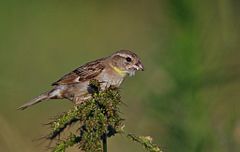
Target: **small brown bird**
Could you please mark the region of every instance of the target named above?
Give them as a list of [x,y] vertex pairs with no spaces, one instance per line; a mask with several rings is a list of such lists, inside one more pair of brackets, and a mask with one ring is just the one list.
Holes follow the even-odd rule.
[[132,76],[135,74],[135,71],[141,70],[143,71],[144,69],[140,59],[136,54],[128,50],[120,50],[111,55],[110,56],[95,60],[96,61],[89,62],[81,66],[69,73],[65,75],[60,79],[51,85],[55,87],[53,89],[44,93],[18,108],[22,110],[28,108],[28,107],[38,103],[44,101],[51,99],[67,99],[71,101],[76,104],[79,104],[92,97],[89,91],[89,81],[94,79],[101,83],[101,91],[111,86],[119,87],[122,82],[127,75]]

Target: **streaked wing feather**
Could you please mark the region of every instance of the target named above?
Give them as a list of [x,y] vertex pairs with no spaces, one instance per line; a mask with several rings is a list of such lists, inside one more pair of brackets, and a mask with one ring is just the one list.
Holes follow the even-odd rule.
[[53,85],[66,84],[70,84],[79,82],[79,78],[80,78],[76,73],[72,72],[69,73],[65,75],[57,81],[51,84]]
[[100,59],[98,60],[86,63],[85,65],[81,66],[80,67],[65,75],[57,81],[51,84],[54,85],[58,85],[71,84],[76,83],[83,82],[87,80],[91,79],[95,77],[99,74],[101,73],[104,68],[104,66],[101,61],[105,59]]

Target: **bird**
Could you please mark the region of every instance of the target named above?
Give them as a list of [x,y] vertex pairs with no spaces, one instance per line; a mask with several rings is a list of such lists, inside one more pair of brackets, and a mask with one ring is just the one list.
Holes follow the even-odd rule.
[[144,67],[140,59],[137,54],[132,51],[124,49],[125,50],[120,50],[113,53],[109,56],[105,57],[86,63],[70,72],[66,74],[58,80],[52,83],[53,88],[52,89],[41,94],[35,98],[24,104],[17,109],[23,110],[31,106],[44,101],[48,101],[51,99],[67,99],[71,101],[75,104],[80,104],[86,101],[92,97],[91,92],[90,94],[89,84],[91,80],[97,80],[100,85],[100,90],[105,90],[111,86],[119,88],[123,81],[127,76],[134,76],[136,71],[144,71]]

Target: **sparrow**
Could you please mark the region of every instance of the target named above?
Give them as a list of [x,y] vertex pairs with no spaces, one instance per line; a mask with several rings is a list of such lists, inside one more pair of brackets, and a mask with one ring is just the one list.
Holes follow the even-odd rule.
[[119,50],[111,55],[103,58],[98,59],[94,61],[89,62],[79,67],[67,74],[62,77],[56,82],[52,83],[53,89],[50,90],[41,94],[37,97],[33,99],[29,102],[17,108],[23,110],[29,107],[38,103],[52,99],[67,99],[71,101],[75,104],[79,104],[84,102],[92,97],[91,93],[91,89],[89,89],[89,85],[91,80],[97,80],[100,84],[100,90],[102,91],[111,86],[118,88],[126,77],[127,76],[131,76],[135,75],[135,72],[140,70],[143,71],[144,69],[143,65],[138,55],[133,52],[129,50]]

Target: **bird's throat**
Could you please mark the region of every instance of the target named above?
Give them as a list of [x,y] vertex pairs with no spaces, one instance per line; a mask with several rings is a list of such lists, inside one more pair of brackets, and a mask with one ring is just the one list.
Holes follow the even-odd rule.
[[126,76],[127,72],[123,70],[121,70],[121,69],[117,67],[112,65],[113,64],[110,64],[111,68],[118,74],[123,77]]

